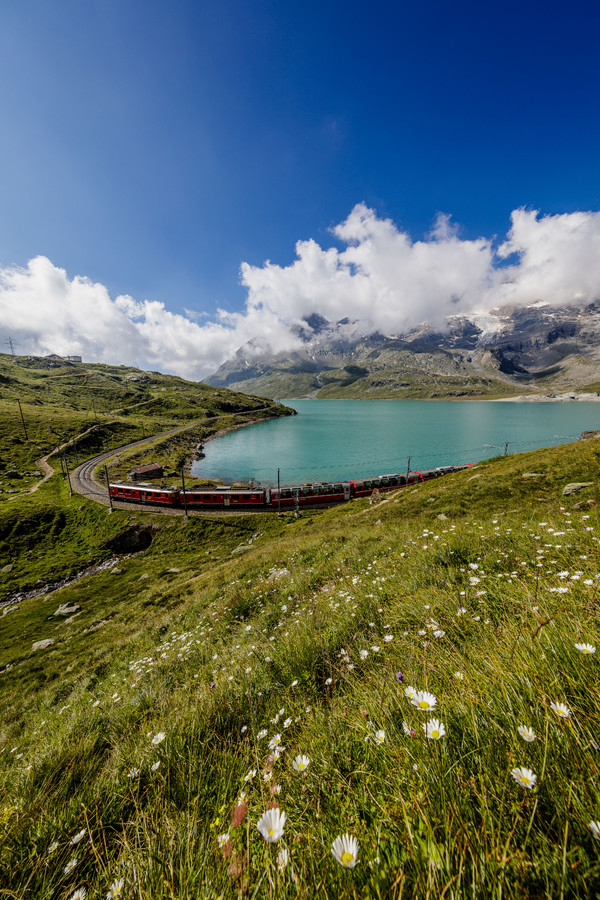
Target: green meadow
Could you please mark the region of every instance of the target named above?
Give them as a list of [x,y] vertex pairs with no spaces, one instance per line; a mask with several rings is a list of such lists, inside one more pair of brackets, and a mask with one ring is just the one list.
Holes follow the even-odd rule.
[[[383,496],[381,502],[356,501],[332,510],[291,515],[179,516],[101,507],[69,493],[59,472],[34,495],[8,497],[0,508],[2,555],[0,623],[0,894],[12,898],[197,898],[580,897],[600,894],[600,662],[599,441],[595,438],[560,447],[490,460],[467,471]],[[103,562],[106,567],[53,591],[19,600],[17,592]],[[118,555],[128,535],[148,533],[147,549]],[[586,485],[564,495],[568,483]]]

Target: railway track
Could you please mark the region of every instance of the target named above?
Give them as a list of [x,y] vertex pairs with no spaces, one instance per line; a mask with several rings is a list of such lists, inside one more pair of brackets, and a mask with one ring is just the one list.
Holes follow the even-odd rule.
[[[73,492],[99,503],[109,506],[108,490],[106,484],[98,482],[94,477],[94,471],[99,465],[108,463],[109,460],[128,450],[138,449],[152,441],[165,439],[181,432],[203,424],[210,423],[214,424],[214,418],[203,418],[130,443],[100,454],[83,463],[70,472],[71,487]],[[115,508],[148,511],[148,505],[116,501],[113,497],[112,504]],[[152,512],[174,515],[185,515],[185,510],[158,507],[152,507]],[[270,408],[266,407],[259,409],[251,410],[246,414],[253,414]],[[188,514],[200,515],[207,514],[195,509]],[[226,510],[222,512],[226,515],[232,514]],[[210,515],[215,515],[211,510]]]

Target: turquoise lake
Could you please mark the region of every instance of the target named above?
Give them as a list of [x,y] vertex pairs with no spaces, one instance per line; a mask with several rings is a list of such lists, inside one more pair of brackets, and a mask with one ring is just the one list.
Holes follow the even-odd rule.
[[509,454],[577,440],[582,431],[600,428],[600,402],[503,402],[304,400],[284,400],[285,404],[297,410],[298,415],[264,422],[229,433],[206,444],[205,458],[194,463],[192,473],[200,477],[219,478],[226,482],[253,480],[263,485],[277,484],[277,471],[279,467],[281,484],[294,484],[315,481],[340,480],[406,471],[408,456],[412,471],[443,465],[474,462],[503,453],[507,442]]

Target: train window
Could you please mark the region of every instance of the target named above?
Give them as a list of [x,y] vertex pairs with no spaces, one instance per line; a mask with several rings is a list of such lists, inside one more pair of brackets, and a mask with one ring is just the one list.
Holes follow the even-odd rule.
[[309,486],[303,486],[301,492],[303,497],[304,496],[312,496],[313,492],[311,487]]
[[281,497],[284,498],[289,498],[293,495],[290,489],[285,489],[281,491]]

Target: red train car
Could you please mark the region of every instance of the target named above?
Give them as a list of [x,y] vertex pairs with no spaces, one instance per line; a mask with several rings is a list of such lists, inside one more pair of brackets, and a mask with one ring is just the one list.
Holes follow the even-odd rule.
[[401,487],[420,482],[423,478],[420,472],[412,472],[407,476],[404,474],[400,474],[379,476],[367,479],[358,479],[349,481],[352,487],[352,495],[355,497],[362,497],[369,496],[376,490],[383,492],[394,490]]
[[301,506],[342,502],[351,498],[351,482],[336,482],[334,483],[315,483],[277,488],[271,488],[267,490],[267,504],[274,508],[295,507],[296,503]]
[[149,484],[112,483],[109,488],[111,497],[115,500],[165,506],[179,506],[179,489],[171,487],[167,488],[161,487],[156,487]]
[[[264,508],[266,501],[266,490],[244,490],[216,487],[209,489],[194,489],[185,491],[185,502],[189,508],[204,509],[232,508],[249,509]],[[180,505],[184,504],[183,492],[180,492]]]

